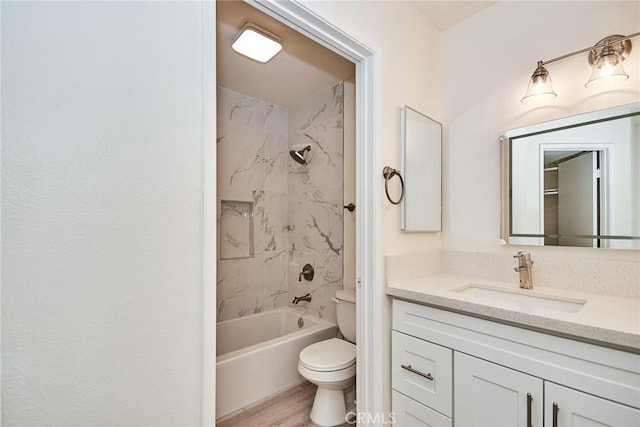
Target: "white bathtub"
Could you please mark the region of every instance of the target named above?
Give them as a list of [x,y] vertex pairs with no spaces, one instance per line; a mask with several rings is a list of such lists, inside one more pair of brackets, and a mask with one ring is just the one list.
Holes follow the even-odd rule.
[[[297,371],[298,358],[300,351],[310,344],[336,336],[336,325],[326,321],[304,315],[290,308],[284,308],[221,322],[217,324],[216,395],[216,418],[222,417],[271,395],[304,381]],[[301,317],[304,325],[299,329],[298,322]]]

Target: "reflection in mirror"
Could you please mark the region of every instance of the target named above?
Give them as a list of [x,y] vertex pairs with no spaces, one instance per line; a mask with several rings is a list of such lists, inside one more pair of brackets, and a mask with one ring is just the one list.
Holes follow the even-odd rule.
[[405,231],[441,231],[441,139],[442,125],[417,111],[405,106],[401,111],[401,170],[404,176],[405,194],[401,208],[401,229]]
[[552,121],[506,132],[503,138],[503,178],[503,239],[510,244],[572,246],[624,249],[640,249],[640,103],[627,105]]

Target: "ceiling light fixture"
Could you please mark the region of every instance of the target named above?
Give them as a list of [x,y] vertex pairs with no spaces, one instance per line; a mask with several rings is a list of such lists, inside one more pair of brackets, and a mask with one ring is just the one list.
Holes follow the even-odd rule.
[[232,43],[232,49],[238,53],[257,61],[263,63],[270,61],[274,56],[282,50],[281,41],[279,37],[251,23],[246,23],[234,39]]
[[525,94],[521,101],[523,103],[533,98],[540,99],[544,98],[551,99],[557,96],[552,86],[550,75],[544,66],[551,63],[585,52],[589,52],[589,63],[592,67],[592,74],[584,87],[592,87],[594,83],[606,80],[622,81],[627,80],[629,76],[622,67],[622,63],[629,55],[632,45],[630,39],[639,36],[639,31],[628,36],[612,35],[604,38],[593,46],[586,48],[545,61],[538,61],[537,66],[530,80]]

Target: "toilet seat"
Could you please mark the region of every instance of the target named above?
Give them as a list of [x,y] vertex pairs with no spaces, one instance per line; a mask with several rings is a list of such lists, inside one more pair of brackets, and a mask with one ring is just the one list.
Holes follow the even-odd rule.
[[327,372],[343,370],[355,365],[356,359],[356,346],[349,342],[336,338],[332,338],[310,345],[301,351],[299,357],[299,364],[309,370],[320,372]]

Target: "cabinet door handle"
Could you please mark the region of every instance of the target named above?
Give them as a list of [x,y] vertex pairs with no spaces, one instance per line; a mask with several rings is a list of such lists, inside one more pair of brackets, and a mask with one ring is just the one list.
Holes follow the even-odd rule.
[[552,406],[553,407],[552,418],[552,426],[554,427],[558,427],[558,416],[559,408],[557,403],[555,401]]
[[413,369],[411,365],[406,365],[402,364],[401,367],[402,368],[416,374],[425,378],[429,380],[433,381],[434,379],[431,373],[424,373],[415,369]]
[[533,399],[531,394],[527,392],[527,423],[526,421],[527,427],[533,427],[532,424],[532,403]]

